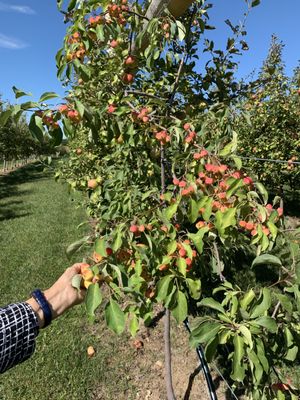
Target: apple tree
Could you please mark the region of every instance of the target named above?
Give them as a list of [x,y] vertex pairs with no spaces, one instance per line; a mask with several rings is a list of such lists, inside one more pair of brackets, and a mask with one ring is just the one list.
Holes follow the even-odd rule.
[[[272,372],[284,359],[291,363],[297,358],[300,335],[298,320],[300,300],[298,260],[276,255],[276,242],[289,248],[289,244],[279,231],[284,221],[278,197],[270,204],[265,187],[246,174],[235,152],[238,146],[233,109],[239,88],[234,79],[235,55],[248,47],[243,39],[244,29],[229,24],[233,32],[224,51],[215,48],[214,42],[205,37],[213,27],[209,23],[209,4],[204,0],[197,0],[184,12],[191,2],[71,0],[65,3],[58,1],[68,24],[63,46],[57,54],[58,75],[69,89],[60,107],[53,109],[24,102],[23,109],[32,110],[31,129],[38,137],[49,136],[56,143],[62,139],[62,130],[69,141],[71,153],[56,175],[67,180],[72,188],[84,193],[87,212],[93,219],[94,233],[69,247],[70,253],[86,242],[94,241],[90,256],[82,266],[82,274],[74,279],[74,286],[84,285],[87,289],[86,305],[90,318],[103,301],[107,326],[120,335],[127,327],[133,336],[137,333],[140,321],[150,323],[157,304],[161,304],[166,308],[165,323],[166,358],[170,360],[170,314],[181,324],[190,316],[194,321],[190,340],[192,346],[203,345],[208,359],[221,355],[233,387],[244,391],[251,399],[296,398],[295,388]],[[264,285],[250,287],[236,277],[250,270],[252,265],[253,270],[271,268],[273,275]],[[168,399],[174,399],[170,363],[166,362]],[[200,54],[210,54],[210,59],[200,74],[197,67]],[[45,92],[39,100],[43,103],[56,94]],[[249,10],[260,1],[246,3]]]

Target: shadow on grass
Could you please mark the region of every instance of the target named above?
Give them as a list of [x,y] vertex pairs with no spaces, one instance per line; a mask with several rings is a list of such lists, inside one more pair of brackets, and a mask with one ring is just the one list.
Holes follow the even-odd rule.
[[[0,221],[24,217],[30,215],[27,211],[23,199],[22,201],[23,196],[30,193],[30,191],[21,189],[20,186],[22,184],[47,178],[50,174],[43,172],[43,168],[40,164],[36,163],[22,167],[6,175],[0,176]],[[16,199],[17,196],[20,200]]]

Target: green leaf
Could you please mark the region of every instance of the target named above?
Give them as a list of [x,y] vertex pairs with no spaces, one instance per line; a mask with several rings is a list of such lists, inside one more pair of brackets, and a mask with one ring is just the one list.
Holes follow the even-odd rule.
[[46,92],[42,94],[39,100],[39,102],[43,102],[53,98],[56,98],[61,97],[59,95],[53,92]]
[[51,144],[54,146],[58,146],[62,143],[63,135],[62,129],[59,127],[57,128],[52,130],[51,129],[49,133],[51,137]]
[[239,326],[239,331],[241,332],[245,339],[245,341],[249,346],[250,350],[251,349],[253,348],[253,344],[252,337],[250,330],[244,325],[240,325],[242,326]]
[[234,179],[232,183],[231,183],[229,188],[226,192],[227,199],[228,198],[230,198],[239,188],[243,186],[243,180],[241,179]]
[[255,7],[259,5],[260,4],[260,0],[253,0],[251,4],[251,7]]
[[197,347],[200,343],[206,343],[217,335],[221,327],[221,323],[208,321],[200,324],[199,326],[192,330],[190,337],[190,343],[193,348]]
[[92,283],[88,288],[85,300],[86,307],[88,314],[91,318],[95,316],[95,310],[98,308],[102,301],[102,296],[100,288],[98,284],[96,283]]
[[250,316],[251,319],[259,317],[264,315],[263,314],[267,311],[268,311],[271,306],[271,297],[270,290],[266,288],[264,288],[262,292],[262,299],[261,303],[255,306]]
[[242,360],[244,356],[244,341],[242,337],[236,334],[233,340],[234,345],[233,362],[233,373],[231,374],[231,378],[236,381],[241,382],[243,382],[245,375],[245,369],[243,365]]
[[267,330],[272,333],[276,333],[277,331],[277,326],[276,321],[272,318],[268,316],[263,316],[251,322],[268,329]]
[[278,229],[274,223],[270,221],[269,222],[268,220],[267,225],[270,230],[273,240],[275,240],[277,236],[278,230]]
[[287,353],[284,358],[289,361],[293,361],[292,362],[296,360],[298,352],[298,346],[295,346],[293,347],[287,351]]
[[178,270],[184,277],[186,276],[186,272],[187,266],[185,259],[181,257],[179,257],[178,259],[177,257],[176,264],[178,268]]
[[197,202],[192,198],[191,197],[190,202],[188,216],[190,222],[193,223],[197,220],[199,213],[199,207]]
[[255,297],[255,292],[251,288],[248,292],[246,292],[242,299],[240,301],[240,305],[242,309],[246,310],[248,306],[253,300]]
[[200,279],[195,280],[193,279],[187,278],[186,281],[189,291],[190,295],[193,299],[197,300],[200,298],[201,292],[201,283]]
[[160,280],[157,285],[157,294],[156,299],[159,301],[164,301],[168,295],[173,285],[171,284],[174,277],[173,275],[167,275]]
[[258,190],[262,196],[263,200],[264,200],[264,204],[267,204],[268,200],[268,193],[265,187],[262,183],[258,182],[256,182],[255,185]]
[[223,148],[219,153],[220,156],[227,156],[231,153],[232,153],[236,150],[237,144],[237,135],[234,131],[232,141]]
[[75,101],[76,108],[81,118],[82,117],[84,116],[85,108],[83,104],[78,100]]
[[176,307],[172,309],[172,314],[175,318],[178,324],[182,322],[186,319],[188,312],[188,307],[186,297],[184,293],[180,291],[177,291],[176,295],[176,299],[177,303]]
[[177,211],[178,207],[178,203],[175,203],[171,205],[164,210],[164,214],[168,221],[170,221],[173,216],[174,216]]
[[167,247],[167,251],[170,256],[172,254],[176,251],[177,247],[177,241],[175,240],[171,242],[170,242]]
[[282,266],[281,260],[277,257],[273,255],[268,254],[264,254],[255,258],[252,263],[251,267],[253,267],[259,265],[270,265],[280,267]]
[[75,275],[74,275],[71,282],[72,286],[78,290],[79,292],[81,288],[81,283],[83,279],[81,274],[77,274]]
[[44,141],[44,127],[43,129],[42,119],[34,114],[33,114],[30,119],[29,125],[29,129],[33,137],[42,142]]
[[200,301],[201,302],[197,304],[200,306],[203,306],[208,307],[215,310],[220,312],[224,314],[225,314],[225,311],[222,305],[212,298],[204,298],[204,299]]
[[186,31],[185,27],[180,21],[176,21],[176,22],[178,29],[178,37],[180,41],[183,41],[185,37],[186,33]]
[[27,93],[19,89],[14,86],[12,87],[14,88],[12,88],[15,94],[16,99],[17,99],[23,96],[32,96],[32,94],[31,93]]
[[107,325],[111,330],[117,334],[121,334],[124,331],[125,327],[125,315],[118,304],[111,298],[105,309],[105,316]]
[[217,350],[217,347],[219,343],[219,335],[216,335],[215,337],[210,340],[207,344],[205,348],[205,353],[206,359],[208,363],[212,362]]
[[209,231],[209,229],[208,227],[204,227],[200,229],[199,229],[197,233],[195,234],[189,233],[188,236],[191,239],[195,246],[199,254],[202,254],[203,250],[204,243],[203,240],[204,235]]
[[252,362],[255,369],[254,374],[256,382],[257,383],[259,383],[261,380],[263,373],[263,369],[258,357],[254,351],[248,351],[248,356],[250,361]]
[[289,297],[286,295],[285,295],[278,293],[274,293],[277,298],[280,302],[282,307],[290,314],[291,314],[293,310],[293,306],[291,301]]
[[77,0],[70,0],[68,7],[68,11],[70,12],[71,11],[75,8]]
[[112,249],[115,252],[120,249],[120,248],[122,245],[122,232],[118,232],[113,244]]
[[[213,199],[211,196],[210,198],[208,198],[203,206],[205,209],[203,213],[202,212],[202,216],[204,220],[204,221],[208,222],[210,218],[212,213],[212,209]],[[200,204],[199,209],[201,206]]]
[[90,237],[88,236],[85,237],[75,242],[68,246],[68,248],[66,250],[66,254],[68,258],[69,258],[85,244],[86,244]]
[[12,109],[8,109],[6,110],[2,112],[1,111],[0,118],[0,127],[5,126],[5,125],[12,114]]
[[139,319],[136,314],[132,314],[132,315],[129,322],[129,330],[132,337],[136,337],[135,336],[139,329]]
[[221,212],[219,209],[216,213],[216,217],[215,226],[221,236],[224,236],[227,227],[236,225],[236,220],[235,216],[236,212],[236,208],[230,208],[224,212]]
[[95,243],[95,252],[103,257],[107,257],[106,248],[107,248],[106,241],[104,239],[100,238],[98,238]]

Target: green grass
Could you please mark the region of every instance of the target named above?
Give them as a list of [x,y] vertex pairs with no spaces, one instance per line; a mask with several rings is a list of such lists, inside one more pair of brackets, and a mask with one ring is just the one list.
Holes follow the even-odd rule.
[[[86,219],[84,212],[74,206],[64,186],[54,182],[50,173],[45,174],[35,166],[27,166],[4,177],[0,177],[0,260],[1,280],[0,295],[1,307],[9,303],[26,300],[33,289],[38,287],[44,289],[53,283],[70,263],[65,254],[65,247],[86,233],[82,228],[79,232],[76,226]],[[69,311],[45,330],[41,330],[37,340],[37,349],[32,358],[8,371],[0,377],[0,400],[7,400],[76,400],[97,398],[96,387],[105,387],[105,399],[122,398],[131,398],[118,396],[118,393],[125,393],[129,388],[120,363],[110,370],[109,361],[112,354],[116,355],[118,343],[115,336],[107,332],[102,320],[96,327],[89,326],[85,314],[85,306],[81,305]],[[96,356],[89,360],[85,351],[90,344],[96,347]],[[99,338],[105,336],[105,343],[101,343]]]

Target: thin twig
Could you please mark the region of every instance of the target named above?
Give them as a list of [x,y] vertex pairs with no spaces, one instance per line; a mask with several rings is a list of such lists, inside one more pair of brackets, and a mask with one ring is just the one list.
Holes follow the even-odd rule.
[[217,245],[215,241],[213,243],[214,251],[216,258],[218,268],[218,272],[221,283],[225,281],[225,278],[222,273],[222,266],[221,262]]
[[127,92],[128,94],[132,94],[134,95],[147,97],[154,98],[159,100],[166,101],[166,99],[164,98],[162,98],[158,96],[151,94],[140,91],[128,90]]
[[276,315],[280,306],[281,302],[279,301],[278,301],[272,314],[272,318],[275,318]]

